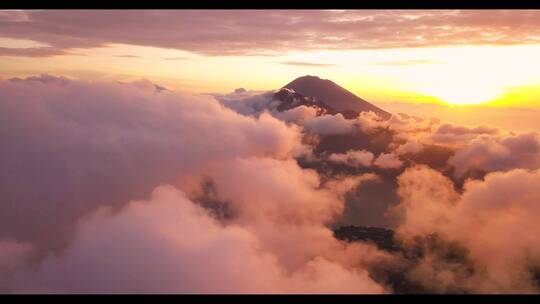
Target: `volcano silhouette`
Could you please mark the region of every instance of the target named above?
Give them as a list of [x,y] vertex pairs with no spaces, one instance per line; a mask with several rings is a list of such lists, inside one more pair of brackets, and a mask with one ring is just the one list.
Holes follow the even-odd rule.
[[312,97],[338,111],[353,111],[358,112],[371,111],[386,119],[390,118],[391,114],[357,96],[344,88],[329,80],[320,78],[316,76],[307,75],[297,78],[283,87],[284,88],[291,89],[304,96]]

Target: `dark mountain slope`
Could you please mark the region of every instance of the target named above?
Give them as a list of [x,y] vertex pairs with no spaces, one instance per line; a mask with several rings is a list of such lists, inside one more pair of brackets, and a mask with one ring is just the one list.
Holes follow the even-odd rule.
[[286,88],[291,89],[304,96],[312,97],[316,100],[324,103],[337,111],[354,111],[359,112],[368,111],[372,111],[384,118],[389,118],[391,114],[364,100],[342,87],[331,81],[314,76],[307,75],[296,79],[283,87]]

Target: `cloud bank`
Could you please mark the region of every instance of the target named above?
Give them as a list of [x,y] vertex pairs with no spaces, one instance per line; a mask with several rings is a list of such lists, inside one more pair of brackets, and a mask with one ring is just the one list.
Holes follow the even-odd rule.
[[[155,187],[163,183],[188,183],[193,177],[216,165],[238,157],[257,156],[286,157],[299,147],[299,131],[267,115],[254,119],[236,114],[210,99],[157,90],[148,81],[131,84],[89,83],[48,76],[1,81],[0,118],[5,126],[0,132],[1,153],[0,163],[4,169],[0,174],[1,193],[5,203],[1,205],[0,237],[17,237],[24,241],[55,242],[66,238],[64,229],[82,215],[100,205],[120,206],[129,200],[146,197]],[[222,143],[225,138],[227,143],[225,148]]]
[[[48,10],[44,11],[17,11],[3,12],[0,16],[0,36],[6,38],[32,40],[49,46],[37,48],[2,48],[0,54],[14,56],[52,56],[62,54],[73,48],[88,48],[101,47],[113,44],[125,44],[182,50],[204,55],[273,55],[287,52],[323,49],[345,50],[420,47],[481,44],[500,45],[539,43],[539,11],[531,10],[415,10],[395,10],[345,11],[340,10],[286,11],[282,10],[248,11],[238,10],[216,11],[197,10],[181,11],[152,10],[130,11],[70,11],[68,15],[63,11]],[[88,30],[91,22],[93,30]]]
[[[87,82],[44,75],[22,79],[0,81],[0,118],[8,126],[0,131],[2,173],[1,182],[0,289],[5,292],[158,292],[207,293],[313,292],[382,293],[386,289],[372,280],[358,256],[363,252],[376,250],[368,245],[346,244],[334,238],[328,225],[343,211],[345,193],[376,177],[370,174],[322,180],[316,171],[301,168],[292,157],[306,150],[300,127],[280,121],[268,112],[252,117],[239,114],[223,106],[213,98],[162,90],[148,81],[128,83]],[[216,191],[216,203],[232,210],[232,215],[224,221],[190,196],[199,191],[204,179],[212,181]]]
[[535,190],[540,182],[539,170],[530,171],[522,169],[516,169],[506,172],[489,173],[483,180],[468,181],[462,194],[456,192],[451,181],[438,172],[426,167],[413,167],[404,172],[399,178],[399,193],[402,199],[398,209],[403,213],[404,219],[398,230],[400,237],[406,241],[412,242],[416,238],[435,234],[445,241],[455,244],[464,250],[462,256],[465,261],[450,263],[436,253],[441,250],[449,250],[442,247],[428,249],[419,266],[413,273],[415,279],[441,292],[446,292],[455,288],[482,293],[538,293],[538,285],[534,276],[538,270],[540,254],[536,234],[523,232],[538,229],[538,196]]
[[[532,231],[538,231],[539,138],[536,132],[515,133],[486,126],[471,127],[445,123],[437,119],[397,114],[386,120],[369,111],[357,115],[330,114],[316,105],[300,105],[281,111],[273,93],[238,89],[229,94],[196,96],[169,90],[145,80],[130,83],[92,82],[44,75],[0,81],[0,119],[6,127],[0,130],[0,198],[0,288],[1,292],[94,293],[387,293],[401,290],[395,278],[426,292],[539,292],[540,242]],[[396,251],[381,250],[370,243],[337,240],[332,229],[347,224],[395,228]]]
[[182,192],[171,186],[160,186],[154,190],[150,201],[131,201],[119,214],[113,214],[109,208],[101,209],[80,223],[75,241],[61,257],[49,256],[34,270],[20,274],[15,281],[15,288],[24,292],[117,293],[272,293],[302,292],[319,293],[345,292],[350,293],[378,293],[384,290],[370,279],[364,269],[346,269],[321,257],[307,262],[300,270],[290,273],[280,265],[275,255],[265,249],[255,233],[239,225],[223,226],[209,215],[200,207],[189,201]]

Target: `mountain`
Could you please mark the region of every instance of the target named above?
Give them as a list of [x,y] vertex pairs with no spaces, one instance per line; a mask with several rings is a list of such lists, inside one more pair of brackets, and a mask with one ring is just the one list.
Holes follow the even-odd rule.
[[312,107],[317,109],[317,115],[334,115],[340,113],[347,119],[353,119],[357,117],[360,112],[352,110],[339,111],[330,106],[324,102],[313,97],[307,97],[292,90],[287,88],[281,88],[274,94],[273,99],[281,102],[277,107],[278,112],[285,111],[299,106],[303,106]]
[[287,84],[282,88],[290,89],[299,94],[313,98],[320,103],[324,103],[330,108],[338,112],[355,112],[372,111],[386,119],[390,118],[391,114],[364,100],[342,87],[338,85],[330,80],[320,78],[316,76],[311,76],[310,75],[300,77]]

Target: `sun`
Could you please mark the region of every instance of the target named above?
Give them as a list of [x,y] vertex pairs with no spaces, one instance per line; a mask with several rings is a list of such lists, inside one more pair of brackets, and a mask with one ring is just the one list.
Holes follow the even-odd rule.
[[485,81],[487,79],[478,80],[472,79],[469,77],[464,77],[462,78],[448,78],[443,81],[437,81],[423,87],[423,92],[427,95],[432,96],[444,103],[452,105],[476,105],[490,102],[499,98],[504,92],[503,87],[497,83]]
[[497,99],[501,96],[502,92],[498,89],[483,90],[479,89],[473,89],[469,90],[465,89],[454,88],[453,90],[441,90],[430,94],[438,99],[444,103],[452,105],[476,105],[481,104],[488,103]]
[[508,92],[510,88],[526,85],[538,79],[538,69],[531,68],[540,64],[540,60],[535,55],[540,49],[540,44],[528,46],[484,46],[454,47],[431,49],[424,50],[423,57],[437,63],[408,66],[401,68],[404,72],[394,71],[394,75],[399,75],[401,79],[405,79],[410,83],[409,87],[424,95],[434,97],[444,103],[452,105],[469,105],[489,103],[499,99]]

